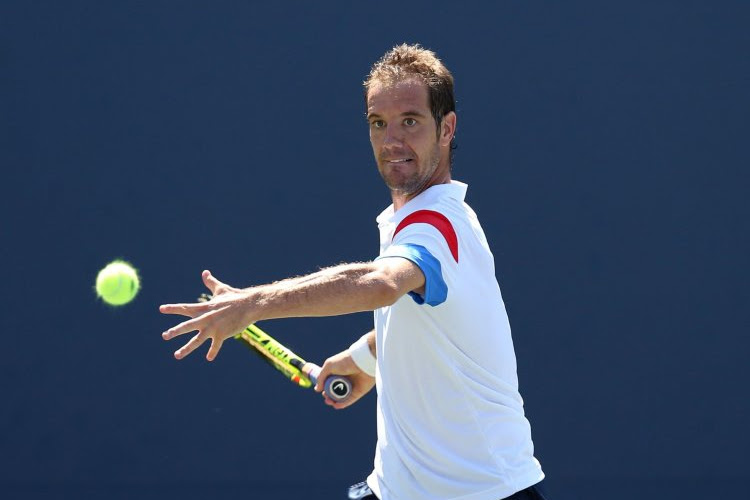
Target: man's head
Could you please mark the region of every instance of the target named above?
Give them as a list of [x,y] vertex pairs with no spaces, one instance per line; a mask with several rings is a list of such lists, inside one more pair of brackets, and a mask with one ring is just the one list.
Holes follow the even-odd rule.
[[456,123],[455,106],[452,75],[432,52],[417,45],[400,45],[387,52],[372,68],[364,84],[371,143],[381,174],[392,192],[409,199],[430,186],[450,180],[451,152]]
[[371,87],[375,83],[386,84],[393,83],[410,78],[416,78],[427,86],[431,113],[438,127],[447,113],[455,112],[454,83],[452,74],[437,57],[435,53],[416,44],[412,45],[403,44],[393,48],[385,54],[373,65],[369,74],[364,83],[366,100]]

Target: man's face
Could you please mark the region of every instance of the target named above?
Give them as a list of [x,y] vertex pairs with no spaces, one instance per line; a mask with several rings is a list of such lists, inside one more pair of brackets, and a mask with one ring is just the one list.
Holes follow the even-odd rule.
[[394,194],[402,197],[411,198],[433,184],[446,181],[441,178],[449,174],[448,158],[441,158],[441,149],[437,134],[436,123],[430,111],[427,85],[416,79],[407,79],[393,83],[374,82],[367,95],[367,114],[371,143],[379,171],[386,184]]

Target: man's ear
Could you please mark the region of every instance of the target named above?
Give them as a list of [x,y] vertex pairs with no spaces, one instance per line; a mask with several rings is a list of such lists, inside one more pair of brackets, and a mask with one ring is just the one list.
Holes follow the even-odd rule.
[[451,111],[444,115],[441,124],[441,131],[440,135],[439,142],[441,146],[449,146],[452,140],[455,135],[457,122],[457,116],[455,112]]

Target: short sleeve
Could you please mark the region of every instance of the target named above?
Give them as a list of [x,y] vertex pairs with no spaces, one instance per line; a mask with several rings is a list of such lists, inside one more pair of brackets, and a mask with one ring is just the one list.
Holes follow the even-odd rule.
[[426,304],[434,307],[443,303],[447,298],[448,288],[443,277],[440,261],[433,256],[424,246],[406,243],[405,244],[391,245],[377,259],[399,257],[404,258],[412,262],[419,267],[425,277],[425,292],[423,297],[413,291],[408,293],[417,304]]

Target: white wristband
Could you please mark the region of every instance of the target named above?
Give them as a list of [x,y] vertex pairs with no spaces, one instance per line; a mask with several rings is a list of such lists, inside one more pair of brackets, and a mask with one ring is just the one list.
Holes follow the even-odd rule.
[[374,377],[376,370],[376,358],[371,353],[366,336],[363,336],[349,347],[348,352],[355,364],[364,372],[370,376]]

